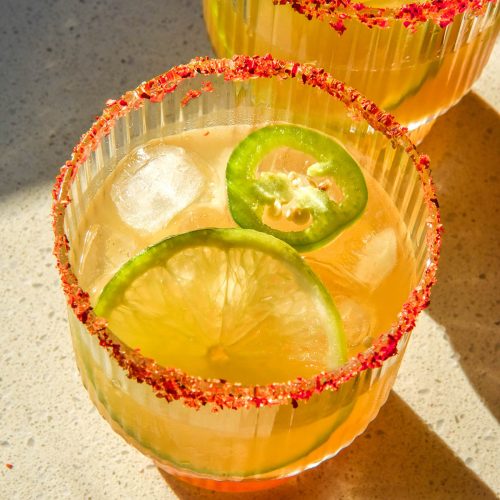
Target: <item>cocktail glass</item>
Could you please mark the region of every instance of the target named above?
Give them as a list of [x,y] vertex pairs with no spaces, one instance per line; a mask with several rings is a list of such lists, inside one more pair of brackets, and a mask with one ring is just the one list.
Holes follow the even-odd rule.
[[308,0],[240,0],[229,2],[222,0],[203,0],[206,25],[215,51],[219,57],[229,57],[235,53],[262,54],[270,53],[279,58],[313,62],[359,90],[385,110],[395,115],[400,123],[408,127],[413,140],[419,142],[430,129],[435,119],[462,98],[479,76],[491,53],[500,26],[498,2],[486,0],[464,2],[455,0],[406,3],[395,0],[371,0],[364,4],[348,1],[312,2]]
[[[155,462],[160,469],[200,486],[221,490],[248,490],[270,487],[335,455],[365,429],[388,397],[418,314],[428,305],[431,286],[435,281],[441,230],[438,206],[426,156],[419,154],[401,126],[369,100],[316,66],[275,60],[271,57],[236,56],[232,59],[198,59],[172,69],[107,104],[105,110],[73,150],[72,157],[62,168],[53,190],[53,222],[57,263],[68,304],[70,328],[78,367],[91,399],[115,431]],[[155,240],[134,243],[140,231],[130,226],[117,238],[130,244],[114,261],[106,252],[118,244],[114,228],[106,228],[102,245],[95,248],[90,272],[88,264],[89,245],[101,237],[93,228],[107,210],[105,184],[128,154],[152,140],[167,140],[180,134],[197,132],[206,137],[219,126],[259,128],[270,123],[289,123],[334,136],[359,163],[367,179],[379,186],[377,193],[385,208],[398,214],[399,242],[395,244],[396,232],[388,239],[372,232],[365,235],[373,249],[356,265],[375,278],[386,271],[376,269],[378,260],[405,247],[411,273],[406,276],[400,294],[391,298],[392,290],[374,292],[384,321],[370,333],[349,332],[349,360],[342,366],[307,377],[256,385],[218,379],[204,379],[171,366],[162,366],[124,343],[92,309],[104,284],[124,261]],[[314,251],[303,254],[305,259],[324,281],[329,274],[322,274],[319,255]],[[228,219],[216,214],[210,225],[229,226]],[[153,185],[135,198],[151,196],[157,185]],[[400,286],[397,275],[391,289]],[[223,210],[227,211],[227,201],[223,195]],[[275,364],[284,362],[276,355]]]

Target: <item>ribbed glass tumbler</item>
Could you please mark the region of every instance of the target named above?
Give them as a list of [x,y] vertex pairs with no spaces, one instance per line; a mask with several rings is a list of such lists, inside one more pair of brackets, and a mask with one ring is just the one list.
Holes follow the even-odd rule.
[[215,52],[222,58],[241,53],[262,55],[270,53],[275,57],[304,62],[313,62],[359,90],[385,110],[395,115],[399,122],[408,127],[414,141],[419,142],[430,129],[435,119],[462,98],[479,76],[488,59],[494,45],[500,24],[498,1],[465,1],[453,0],[408,4],[380,0],[365,3],[345,2],[276,1],[270,0],[204,0],[204,13],[206,24]]
[[[270,57],[237,56],[231,60],[197,59],[162,74],[107,105],[106,109],[84,136],[61,171],[53,191],[53,214],[56,256],[69,311],[71,333],[78,366],[84,384],[94,404],[113,429],[165,471],[205,487],[222,490],[248,490],[268,487],[334,456],[362,433],[387,399],[418,313],[428,305],[430,290],[434,282],[439,253],[441,225],[427,157],[420,154],[395,120],[362,95],[315,66],[275,60]],[[360,342],[350,342],[348,359],[342,366],[307,377],[256,385],[227,380],[202,378],[173,366],[163,366],[123,341],[92,309],[103,287],[123,262],[118,262],[107,277],[89,275],[82,264],[88,243],[86,228],[81,226],[91,204],[125,156],[152,140],[164,140],[200,129],[204,135],[220,126],[258,128],[283,122],[331,136],[353,156],[366,176],[399,217],[402,237],[412,263],[413,275],[387,325]],[[315,251],[303,255],[315,272]],[[143,249],[131,246],[131,255]],[[144,247],[157,242],[141,240]],[[133,245],[134,237],[124,238]],[[277,355],[275,363],[283,362]]]

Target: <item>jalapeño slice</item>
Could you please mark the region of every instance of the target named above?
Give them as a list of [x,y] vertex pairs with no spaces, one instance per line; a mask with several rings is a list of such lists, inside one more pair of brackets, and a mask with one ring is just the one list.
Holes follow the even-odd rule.
[[[249,134],[234,150],[229,159],[226,171],[226,179],[230,212],[238,225],[270,234],[286,242],[300,251],[311,251],[327,243],[361,215],[366,205],[368,195],[364,176],[358,164],[345,149],[332,138],[310,129],[294,125],[279,124],[264,127]],[[315,159],[303,172],[287,169],[282,171],[276,170],[259,171],[259,167],[266,156],[281,148],[289,148]],[[284,230],[275,226],[286,219],[291,222],[292,230]],[[275,220],[276,224],[267,221],[266,217]]]

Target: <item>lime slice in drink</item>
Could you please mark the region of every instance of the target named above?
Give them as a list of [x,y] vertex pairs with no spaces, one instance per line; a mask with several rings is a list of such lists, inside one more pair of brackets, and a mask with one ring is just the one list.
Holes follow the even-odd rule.
[[437,73],[443,64],[441,59],[436,59],[426,64],[422,64],[413,69],[411,82],[406,89],[398,91],[397,94],[393,93],[389,93],[389,95],[386,99],[381,101],[380,107],[389,112],[393,112],[397,113],[399,107],[406,108],[406,104],[411,98],[414,102],[413,105],[418,106],[417,94],[418,94],[426,82],[430,81]]
[[[95,310],[97,314],[106,318],[112,330],[125,343],[165,366],[174,366],[194,375],[250,384],[280,382],[334,368],[346,361],[347,346],[339,314],[324,286],[295,250],[284,242],[264,233],[237,228],[233,229],[203,229],[170,237],[147,249],[124,265],[104,289]],[[194,410],[177,401],[157,407],[158,399],[141,407],[143,426],[123,424],[144,451],[182,468],[221,476],[244,477],[277,469],[298,460],[320,446],[351,412],[351,401],[340,394],[325,391],[312,397],[308,403],[300,402],[295,409],[292,404],[236,411],[225,409],[213,414],[210,405]],[[119,422],[137,421],[123,399],[109,408],[111,418]]]
[[[368,194],[363,174],[357,163],[347,151],[330,137],[306,128],[290,125],[272,125],[260,129],[250,134],[235,148],[228,162],[226,173],[229,207],[234,220],[242,227],[262,231],[281,239],[300,251],[310,251],[327,243],[358,218],[366,206]],[[258,170],[266,156],[286,149],[302,154],[302,160],[287,162],[279,159],[272,162],[270,169]]]
[[191,374],[207,378],[217,378],[247,384],[263,384],[286,381],[301,376],[305,377],[342,364],[346,358],[346,343],[339,315],[326,289],[293,248],[272,236],[251,230],[233,229],[204,229],[168,238],[147,249],[124,265],[104,289],[96,308],[96,314],[107,318],[110,327],[123,342],[132,348],[139,348],[145,356],[153,358],[162,366],[174,366]]

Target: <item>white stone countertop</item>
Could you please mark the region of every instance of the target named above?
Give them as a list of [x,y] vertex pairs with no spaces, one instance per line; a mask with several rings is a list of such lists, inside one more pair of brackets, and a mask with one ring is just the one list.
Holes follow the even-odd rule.
[[[0,24],[0,340],[0,499],[155,499],[236,498],[232,495],[205,492],[171,479],[167,484],[151,462],[125,443],[96,412],[80,382],[72,352],[64,301],[51,251],[50,194],[54,176],[108,97],[115,97],[144,80],[196,55],[211,54],[198,0],[113,0],[2,0]],[[251,499],[299,498],[304,499],[493,499],[500,495],[500,440],[498,420],[500,413],[500,213],[500,44],[497,40],[496,50],[475,89],[438,121],[420,148],[431,156],[446,229],[439,278],[429,311],[419,320],[392,395],[366,433],[335,458],[274,490],[239,497]]]

